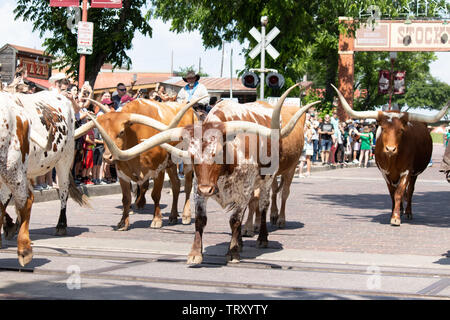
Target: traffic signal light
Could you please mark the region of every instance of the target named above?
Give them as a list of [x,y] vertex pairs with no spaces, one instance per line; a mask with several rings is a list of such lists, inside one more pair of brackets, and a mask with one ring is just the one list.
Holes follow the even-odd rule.
[[273,72],[272,72],[268,74],[266,78],[266,83],[268,87],[275,89],[279,89],[283,87],[285,82],[284,78],[281,74]]
[[260,81],[258,75],[253,72],[249,71],[248,71],[244,73],[241,79],[244,86],[250,88],[256,88],[258,85]]

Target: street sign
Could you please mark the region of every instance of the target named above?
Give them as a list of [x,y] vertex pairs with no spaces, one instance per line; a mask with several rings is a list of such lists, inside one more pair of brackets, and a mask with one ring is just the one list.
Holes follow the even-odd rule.
[[78,24],[78,31],[77,52],[80,54],[92,54],[93,50],[93,34],[94,24],[91,22],[84,22],[80,21]]
[[78,7],[80,3],[79,0],[50,0],[50,7]]
[[[266,35],[265,40],[265,49],[270,56],[275,60],[279,56],[279,52],[269,43],[280,33],[280,30],[276,27],[275,27]],[[253,60],[260,52],[261,54],[261,46],[262,36],[260,32],[254,27],[249,32],[258,42],[258,44],[253,48],[249,54],[249,55]]]
[[122,0],[91,0],[91,8],[122,8]]

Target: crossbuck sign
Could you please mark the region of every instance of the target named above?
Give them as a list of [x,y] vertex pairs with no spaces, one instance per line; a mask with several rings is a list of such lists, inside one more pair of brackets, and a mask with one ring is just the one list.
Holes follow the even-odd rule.
[[261,74],[260,96],[260,100],[264,100],[264,73],[270,71],[265,69],[265,51],[275,60],[279,56],[279,52],[269,43],[281,32],[276,26],[266,35],[265,30],[268,20],[266,16],[261,17],[261,33],[254,27],[248,32],[259,42],[248,55],[253,59],[259,54],[261,54],[261,68],[258,70]]

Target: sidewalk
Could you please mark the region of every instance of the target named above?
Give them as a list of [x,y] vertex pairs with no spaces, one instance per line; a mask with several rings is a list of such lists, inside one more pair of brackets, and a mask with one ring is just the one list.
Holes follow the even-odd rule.
[[[81,191],[90,197],[101,196],[115,194],[121,194],[121,190],[119,182],[114,183],[106,185],[83,185],[77,186]],[[53,189],[40,191],[36,190],[33,190],[34,198],[34,203],[41,202],[59,200],[58,189],[51,188]],[[319,162],[312,164],[311,168],[311,172],[316,172],[340,169],[350,168],[354,168],[359,165],[354,163],[349,163],[341,168],[337,165],[323,165]],[[167,174],[166,173],[163,187],[165,188],[170,187],[170,182]],[[375,166],[374,160],[369,160],[369,166]],[[150,190],[153,186],[153,181],[151,178],[150,183]],[[136,183],[132,183],[133,192],[136,187]],[[181,179],[181,185],[184,186],[184,179]],[[297,178],[298,174],[296,173],[294,177]],[[306,168],[304,168],[303,172],[306,172]]]

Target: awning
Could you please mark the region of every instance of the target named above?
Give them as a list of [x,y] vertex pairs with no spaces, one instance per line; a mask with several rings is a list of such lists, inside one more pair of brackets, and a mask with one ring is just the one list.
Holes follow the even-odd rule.
[[35,78],[29,77],[25,77],[25,81],[30,82],[31,82],[35,83],[37,87],[43,90],[49,90],[52,86],[52,84],[47,80]]

